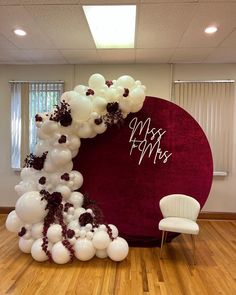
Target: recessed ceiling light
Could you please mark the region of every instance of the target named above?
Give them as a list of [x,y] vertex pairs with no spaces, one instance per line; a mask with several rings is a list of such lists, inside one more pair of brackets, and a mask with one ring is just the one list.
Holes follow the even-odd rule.
[[27,34],[26,31],[25,31],[21,29],[15,29],[14,32],[17,36],[25,36]]
[[217,32],[218,28],[214,26],[210,26],[205,29],[205,33],[209,34],[213,34],[213,33]]
[[135,31],[136,9],[136,5],[110,5],[108,6],[103,5],[99,6],[82,6],[86,17],[94,40],[97,48],[134,48]]

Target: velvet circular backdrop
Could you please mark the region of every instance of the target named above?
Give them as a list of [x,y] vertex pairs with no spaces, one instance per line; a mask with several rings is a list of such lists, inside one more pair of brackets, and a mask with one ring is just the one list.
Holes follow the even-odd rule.
[[114,126],[110,128],[104,133],[92,139],[83,140],[78,156],[74,160],[74,168],[82,173],[84,181],[81,191],[88,194],[89,198],[94,199],[102,209],[106,222],[114,224],[118,227],[121,236],[127,239],[131,246],[153,246],[160,245],[161,233],[158,229],[158,224],[162,217],[159,207],[159,200],[165,195],[177,193],[190,195],[199,201],[202,208],[207,198],[211,187],[213,172],[213,165],[211,151],[206,136],[196,121],[183,109],[171,102],[156,97],[147,97],[141,112],[129,115],[121,128]]

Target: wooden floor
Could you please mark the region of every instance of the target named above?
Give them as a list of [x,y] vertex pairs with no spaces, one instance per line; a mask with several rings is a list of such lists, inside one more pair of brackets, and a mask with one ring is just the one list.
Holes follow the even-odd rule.
[[182,294],[190,295],[195,294],[203,295],[208,294],[213,295],[217,294],[232,295],[236,294],[236,221],[209,221],[205,220],[199,221],[200,227],[200,233],[196,241],[197,248],[196,257],[197,264],[194,269],[191,265],[190,236],[179,236],[173,241],[165,246],[163,260],[159,259],[159,248],[131,248],[128,258],[124,262],[116,263],[108,259],[103,260],[95,258],[88,262],[81,262],[76,260],[71,264],[61,266],[55,264],[35,262],[30,255],[24,254],[18,250],[18,240],[16,236],[6,231],[4,224],[7,215],[0,215],[0,295],[7,294],[24,294],[29,295],[42,294],[47,295],[54,294],[58,295],[65,294],[94,295],[99,294],[103,295],[110,294],[130,295],[153,294],[171,294],[175,295]]

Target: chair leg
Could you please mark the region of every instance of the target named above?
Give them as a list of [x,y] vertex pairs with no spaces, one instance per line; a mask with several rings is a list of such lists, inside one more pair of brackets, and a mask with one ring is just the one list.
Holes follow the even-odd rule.
[[195,240],[194,235],[191,235],[192,244],[193,250],[193,264],[196,265],[195,254]]
[[161,244],[160,255],[160,259],[162,259],[162,255],[163,245],[165,238],[165,231],[162,231],[162,235]]

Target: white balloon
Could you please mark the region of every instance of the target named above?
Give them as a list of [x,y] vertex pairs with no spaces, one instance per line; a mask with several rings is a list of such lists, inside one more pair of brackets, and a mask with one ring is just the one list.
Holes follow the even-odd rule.
[[6,227],[8,231],[18,233],[24,225],[24,222],[20,219],[16,213],[16,211],[14,210],[10,212],[7,217],[6,222]]
[[27,253],[31,253],[31,249],[34,242],[34,239],[24,239],[22,236],[19,240],[19,249],[23,252],[29,254]]
[[36,156],[42,156],[43,153],[50,150],[51,148],[50,144],[48,140],[39,140],[36,145],[35,148],[35,152]]
[[[83,198],[84,200],[83,194],[79,192],[72,192],[70,197],[69,199],[69,203],[73,204],[75,208],[81,207],[83,203]],[[84,207],[83,209],[85,210]]]
[[43,237],[43,230],[44,226],[43,222],[41,222],[33,224],[31,230],[31,234],[34,239],[38,239]]
[[59,148],[53,148],[50,153],[50,156],[53,164],[57,166],[62,166],[66,164],[70,161],[71,161],[72,157],[71,152],[68,148],[61,148],[57,147]]
[[61,241],[60,241],[53,245],[51,252],[52,252],[52,257],[53,261],[57,263],[58,264],[64,264],[68,262],[69,262],[70,258],[70,253],[68,249],[63,245]]
[[104,77],[100,74],[96,73],[96,74],[91,75],[89,79],[89,83],[88,81],[89,87],[90,87],[94,90],[96,90],[105,86],[106,85],[105,82],[106,82]]
[[71,150],[75,150],[77,151],[81,144],[80,138],[77,136],[71,135],[68,140],[68,148]]
[[75,220],[71,221],[68,225],[68,229],[71,229],[75,231],[80,229],[80,226],[78,220]]
[[131,98],[132,104],[139,105],[143,103],[145,98],[145,94],[144,90],[140,87],[137,87],[133,89],[129,94],[130,98]]
[[98,258],[102,258],[103,259],[108,257],[107,250],[105,249],[101,249],[103,250],[96,250],[96,253],[95,253]]
[[132,103],[131,108],[131,112],[134,113],[135,113],[142,109],[143,105],[143,103],[142,103],[138,105],[133,105]]
[[82,123],[84,124],[81,124],[77,131],[77,135],[81,138],[88,138],[93,135],[93,130],[91,128],[90,124],[86,122]]
[[132,106],[131,102],[129,98],[125,98],[123,97],[119,99],[119,108],[120,108],[122,112],[126,113],[130,113],[131,112],[131,108]]
[[70,178],[73,182],[72,190],[76,190],[80,188],[83,184],[83,177],[81,173],[77,171],[73,170],[72,172],[71,170],[70,177]]
[[74,89],[74,91],[78,92],[79,94],[84,95],[86,93],[87,89],[87,87],[83,85],[77,85]]
[[[74,216],[75,218],[79,218],[81,214],[85,213],[86,211],[83,207],[79,207],[75,209]],[[76,206],[75,204],[74,206]]]
[[23,168],[22,169],[20,174],[21,178],[21,179],[26,180],[28,180],[28,178],[34,178],[35,176],[35,170],[33,168],[29,167],[25,167]]
[[45,210],[47,203],[45,200],[41,200],[42,196],[39,192],[35,191],[31,191],[24,194],[17,200],[15,209],[17,214],[21,220],[27,223],[35,223],[39,222],[45,218],[47,214],[48,210]]
[[92,111],[92,103],[89,97],[87,96],[77,94],[77,97],[72,99],[70,102],[71,110],[71,114],[73,119],[76,120],[84,121],[88,119]]
[[111,228],[112,232],[112,236],[113,238],[117,238],[119,233],[117,227],[115,225],[111,224],[107,225]]
[[135,82],[133,78],[132,77],[127,75],[122,75],[124,76],[119,77],[116,82],[117,87],[118,86],[121,86],[125,88],[128,88],[129,90],[133,88],[135,86]]
[[75,254],[75,255],[79,260],[84,261],[90,260],[95,254],[95,250],[93,245],[91,241],[85,238],[79,238],[76,242],[74,246]]
[[[43,239],[40,238],[35,241],[34,242],[31,248],[31,254],[34,259],[39,262],[42,262],[48,260],[48,256],[46,254],[42,249]],[[48,246],[48,250],[51,251],[52,245],[49,241]]]
[[59,126],[57,122],[49,120],[45,121],[41,126],[41,131],[45,134],[51,136],[51,135],[56,133],[58,130]]
[[92,240],[93,236],[93,232],[90,231],[86,233],[86,238],[90,240]]
[[100,134],[104,133],[107,129],[107,126],[104,121],[102,123],[98,125],[94,124],[93,126],[93,130],[97,133]]
[[59,242],[60,240],[61,242],[62,236],[62,229],[61,225],[57,224],[53,224],[48,228],[47,235],[47,236],[50,242],[55,243]]
[[61,97],[60,99],[61,103],[63,100],[68,103],[70,104],[71,100],[78,97],[78,93],[75,91],[66,91],[68,92],[64,92]]
[[98,113],[99,114],[103,114],[106,109],[107,101],[103,98],[99,96],[95,97],[94,97],[92,101],[93,105],[93,111]]
[[102,231],[98,231],[94,234],[93,238],[92,243],[93,241],[93,246],[97,249],[101,250],[107,248],[109,244],[111,241],[108,234],[106,233],[108,232]]
[[71,190],[65,185],[60,184],[56,187],[55,191],[61,193],[62,196],[64,200],[68,200],[71,194]]
[[107,249],[108,256],[114,261],[120,261],[126,258],[128,254],[129,250],[129,248],[128,244],[125,239],[121,238],[122,237],[118,237],[110,243]]

